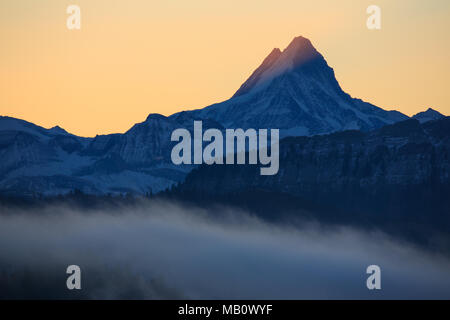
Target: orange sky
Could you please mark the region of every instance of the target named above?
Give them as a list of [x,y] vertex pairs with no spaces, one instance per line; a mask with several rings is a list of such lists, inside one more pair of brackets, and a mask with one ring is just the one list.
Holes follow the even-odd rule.
[[[353,96],[363,99],[386,109],[396,109],[410,115],[430,107],[450,116],[450,92],[448,88],[450,65],[450,0],[359,0],[277,0],[49,0],[16,0],[0,2],[0,114],[21,118],[46,127],[58,125],[73,133],[85,136],[125,131],[135,123],[143,121],[149,113],[171,114],[180,110],[198,108],[229,98],[274,47],[285,48],[294,36],[302,35],[309,38],[333,68],[343,89]],[[382,9],[382,30],[372,32],[366,28],[366,7],[377,3]],[[81,7],[82,27],[78,32],[66,29],[66,7],[75,3]]]

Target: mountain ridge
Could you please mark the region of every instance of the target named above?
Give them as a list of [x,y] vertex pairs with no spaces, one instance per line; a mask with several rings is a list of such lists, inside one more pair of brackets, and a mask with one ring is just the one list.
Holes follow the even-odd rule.
[[412,118],[419,120],[422,123],[429,121],[441,119],[445,118],[445,116],[439,112],[431,108],[428,108],[426,111],[420,112],[414,115]]
[[397,111],[387,111],[359,99],[353,98],[342,90],[332,69],[308,39],[297,36],[283,51],[275,48],[230,99],[200,109],[180,112],[167,116],[150,113],[144,121],[136,124],[123,133],[100,135],[90,138],[78,137],[57,126],[47,129],[22,120],[9,117],[0,117],[0,155],[4,161],[0,164],[0,193],[56,195],[78,189],[84,192],[98,194],[111,194],[159,192],[181,182],[194,166],[176,166],[171,163],[170,154],[173,143],[170,139],[172,131],[178,128],[185,128],[192,132],[194,120],[202,120],[204,128],[216,128],[220,130],[227,128],[280,128],[281,137],[321,135],[351,129],[366,132],[410,118]]

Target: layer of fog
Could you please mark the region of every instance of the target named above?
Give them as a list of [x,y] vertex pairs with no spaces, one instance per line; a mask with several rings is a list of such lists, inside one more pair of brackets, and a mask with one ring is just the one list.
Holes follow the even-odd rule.
[[[0,218],[0,298],[129,298],[258,299],[310,299],[433,298],[450,298],[450,259],[423,251],[407,244],[397,242],[380,233],[365,233],[346,227],[331,229],[310,225],[301,228],[267,224],[242,212],[223,209],[219,218],[195,208],[188,209],[166,203],[152,204],[144,203],[139,207],[118,208],[114,210],[85,212],[65,207],[50,207],[34,212],[20,212],[2,208]],[[73,264],[80,265],[82,272],[82,290],[69,292],[66,287],[66,267]],[[366,267],[373,264],[381,266],[381,290],[369,291],[366,286]]]

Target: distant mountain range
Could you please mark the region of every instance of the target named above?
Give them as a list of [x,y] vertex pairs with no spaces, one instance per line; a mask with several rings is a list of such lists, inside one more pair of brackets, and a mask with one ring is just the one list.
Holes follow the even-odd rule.
[[[417,213],[428,219],[438,210],[442,217],[450,221],[450,145],[450,117],[422,123],[415,119],[410,119],[367,132],[352,130],[308,137],[288,137],[280,141],[280,170],[277,176],[260,176],[257,165],[210,165],[203,165],[191,171],[183,182],[170,192],[191,201],[241,200],[245,203],[255,205],[250,198],[241,198],[243,194],[255,193],[268,194],[283,194],[304,200],[303,205],[308,204],[317,207],[333,207],[334,214],[340,210],[348,212],[358,209],[359,213],[386,214],[405,214],[410,218]],[[263,203],[262,207],[268,209],[270,205],[264,201],[272,197],[257,197],[256,203]],[[272,206],[283,207],[286,203],[275,202]],[[277,208],[271,208],[272,213],[278,212]]]
[[[194,166],[176,166],[171,163],[170,154],[173,144],[170,140],[171,132],[179,127],[192,130],[193,120],[202,120],[204,128],[256,128],[279,128],[281,137],[318,135],[348,130],[359,130],[361,135],[384,126],[409,119],[409,117],[397,111],[387,111],[361,100],[353,98],[341,89],[332,69],[308,39],[297,36],[285,50],[274,49],[250,77],[229,100],[200,109],[180,112],[168,117],[151,113],[144,122],[135,125],[123,134],[98,135],[94,138],[84,138],[73,135],[58,127],[46,129],[25,121],[8,117],[0,117],[0,195],[33,197],[44,195],[57,195],[76,190],[91,194],[155,193],[182,182]],[[442,119],[443,115],[431,109],[413,117],[421,122]],[[281,177],[287,169],[280,167]]]

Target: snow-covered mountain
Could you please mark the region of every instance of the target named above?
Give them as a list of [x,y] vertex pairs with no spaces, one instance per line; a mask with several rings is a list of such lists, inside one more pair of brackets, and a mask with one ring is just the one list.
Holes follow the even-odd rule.
[[8,117],[0,117],[0,195],[51,195],[67,193],[77,188],[85,193],[104,194],[158,192],[182,181],[191,170],[192,166],[176,166],[171,163],[170,154],[173,144],[170,140],[171,132],[178,128],[186,128],[192,131],[193,120],[202,120],[204,129],[211,128],[276,128],[281,129],[281,136],[296,136],[322,134],[349,129],[358,129],[366,131],[409,118],[398,111],[386,111],[373,105],[351,97],[340,88],[333,71],[322,56],[312,45],[310,41],[302,37],[296,37],[285,50],[274,49],[250,77],[229,100],[202,109],[180,112],[168,117],[151,113],[144,122],[135,125],[123,134],[100,135],[93,138],[82,138],[71,134],[59,127],[46,129],[25,121]]
[[437,111],[431,108],[426,109],[428,110],[415,114],[412,118],[416,119],[420,122],[422,123],[434,120],[437,120],[445,118],[445,116]]
[[0,117],[0,156],[2,160],[0,164],[0,193],[6,195],[24,195],[29,196],[62,194],[75,190],[80,190],[85,193],[96,194],[138,193],[157,192],[165,189],[183,178],[190,168],[178,167],[170,163],[170,133],[181,125],[161,115],[150,115],[145,122],[137,124],[124,134],[101,135],[94,138],[81,138],[70,134],[60,128],[45,129],[25,121],[8,117]]
[[[177,166],[171,163],[170,154],[175,142],[171,142],[171,133],[178,128],[187,128],[192,131],[193,119],[180,113],[175,119],[156,114],[150,114],[144,122],[135,125],[123,134],[99,135],[93,138],[83,138],[72,135],[58,127],[46,129],[25,121],[8,117],[0,117],[0,156],[3,160],[0,164],[0,195],[24,195],[28,196],[64,194],[76,190],[91,194],[155,193],[165,189],[182,180],[192,168],[191,166]],[[202,125],[206,128],[223,128],[215,121],[205,121]]]
[[190,111],[193,117],[199,119],[213,119],[228,128],[276,128],[281,129],[281,136],[295,136],[320,134],[349,129],[360,129],[366,131],[409,118],[405,115],[396,111],[386,111],[371,104],[358,99],[353,98],[342,90],[335,77],[333,69],[329,67],[323,56],[316,50],[308,39],[301,37],[296,37],[285,50],[274,49],[250,77],[229,100],[198,110]]
[[203,165],[189,173],[185,180],[168,194],[172,199],[182,199],[201,206],[210,204],[243,207],[261,217],[271,220],[289,221],[286,215],[294,214],[296,219],[304,218],[322,222],[358,223],[371,228],[377,225],[397,235],[402,231],[410,238],[414,233],[422,240],[434,242],[433,235],[450,231],[450,116],[443,119],[421,123],[415,119],[410,119],[367,132],[352,130],[311,137],[288,137],[280,141],[280,172],[273,176],[260,176],[258,166],[220,165]]

